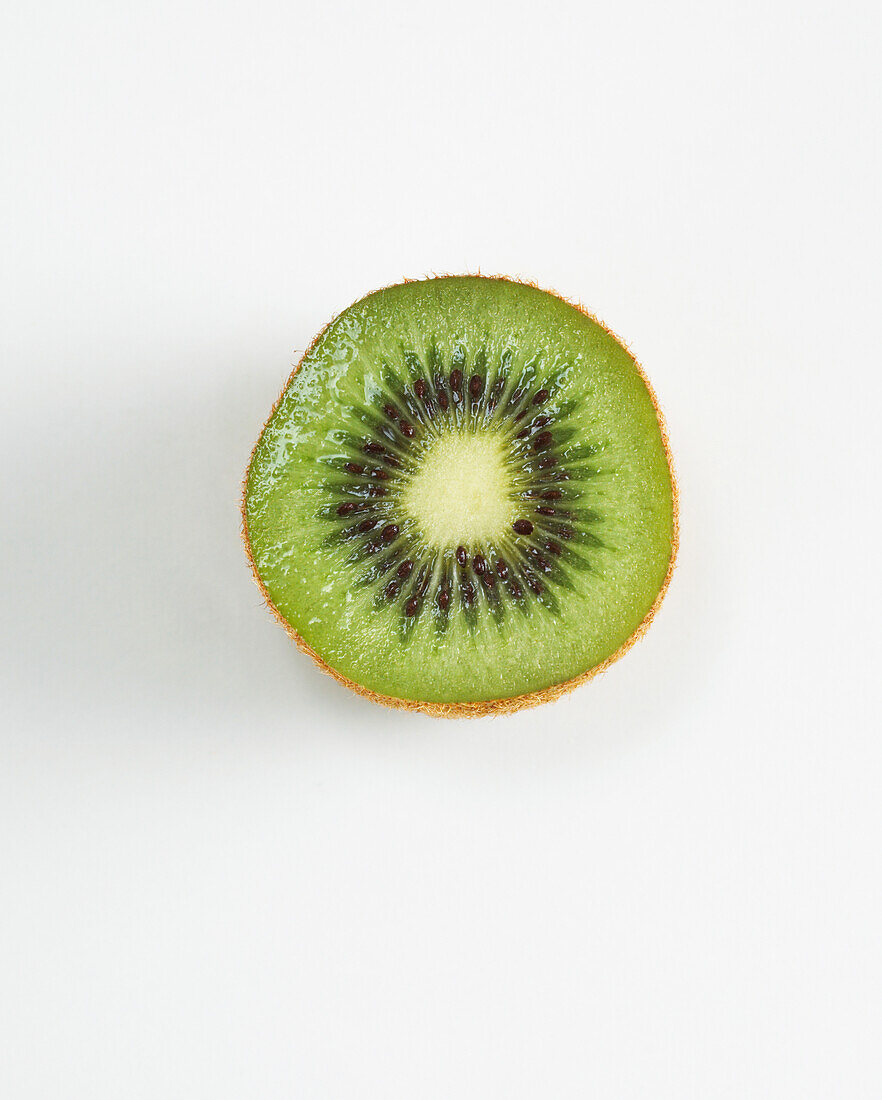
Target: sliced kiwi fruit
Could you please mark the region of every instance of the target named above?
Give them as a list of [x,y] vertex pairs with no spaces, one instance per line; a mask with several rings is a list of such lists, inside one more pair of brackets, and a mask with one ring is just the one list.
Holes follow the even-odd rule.
[[464,276],[409,282],[370,294],[340,314],[320,333],[290,378],[254,449],[246,477],[243,507],[245,543],[255,576],[273,612],[303,649],[341,682],[376,701],[441,716],[470,716],[515,710],[559,697],[622,654],[644,630],[660,603],[672,572],[677,540],[676,496],[665,429],[648,382],[626,348],[594,318],[556,295],[507,279]]

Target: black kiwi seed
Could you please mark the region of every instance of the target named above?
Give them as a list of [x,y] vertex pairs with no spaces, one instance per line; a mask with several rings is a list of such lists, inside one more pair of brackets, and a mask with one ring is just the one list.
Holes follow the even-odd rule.
[[393,421],[397,419],[397,412],[395,407],[388,403],[383,406],[383,411],[387,417]]
[[359,506],[356,502],[346,502],[341,504],[337,508],[337,515],[342,517],[343,516],[349,515],[358,510]]
[[543,415],[535,418],[532,423],[533,429],[544,427],[551,423],[551,417]]
[[473,568],[475,573],[480,576],[484,575],[486,568],[486,563],[484,557],[479,553],[474,555],[473,560]]
[[450,593],[448,587],[442,587],[439,591],[437,599],[438,605],[442,610],[446,610],[448,608],[450,600]]
[[505,579],[508,574],[508,567],[506,562],[501,558],[499,558],[496,563],[496,571],[500,578]]
[[381,538],[386,542],[390,542],[394,540],[399,533],[399,527],[395,524],[388,524],[383,529],[381,533]]
[[467,563],[467,553],[465,547],[461,545],[457,547],[455,554],[457,561],[461,567],[465,567]]
[[413,425],[406,421],[402,421],[400,424],[400,429],[403,435],[408,438],[412,438],[414,436],[415,432]]
[[539,506],[535,509],[537,513],[545,516],[552,516],[556,515],[556,510],[552,507],[543,506]]
[[557,460],[554,455],[546,455],[539,460],[538,465],[540,468],[545,469],[552,467],[556,464]]
[[549,396],[549,391],[546,389],[540,389],[533,398],[532,404],[538,406],[545,402]]
[[449,407],[449,399],[445,391],[440,390],[438,394],[438,401],[439,405],[443,411],[447,411]]
[[377,485],[371,485],[368,489],[368,495],[372,497],[381,497],[386,494],[386,490],[383,486]]
[[531,547],[527,550],[538,568],[545,572],[549,572],[552,568],[549,562],[541,554],[536,548]]
[[386,471],[381,468],[375,468],[370,471],[370,476],[378,480],[388,480],[389,475]]
[[574,532],[571,528],[564,526],[556,526],[556,533],[559,538],[566,540],[572,539],[574,536]]
[[356,475],[360,475],[364,473],[364,467],[353,462],[347,462],[345,465],[345,470]]
[[512,524],[514,532],[523,535],[528,535],[532,533],[533,529],[533,525],[529,520],[523,519],[519,519]]
[[397,570],[397,574],[400,578],[405,579],[411,574],[414,564],[411,559],[405,559],[399,566]]
[[515,599],[520,599],[523,594],[523,590],[517,580],[513,579],[509,582],[508,587],[510,592]]
[[425,398],[427,389],[425,381],[422,379],[418,379],[414,384],[414,391],[418,399],[422,400]]
[[380,444],[374,441],[366,441],[363,448],[365,452],[375,454],[384,454],[384,447]]
[[545,545],[546,550],[554,555],[559,556],[562,554],[562,547],[557,543],[551,540],[549,540]]
[[483,378],[479,375],[475,374],[471,378],[469,382],[469,393],[474,399],[482,395],[484,383]]
[[462,388],[463,376],[462,371],[457,368],[452,371],[450,375],[450,385],[452,390],[456,393],[460,393]]
[[492,571],[488,569],[481,574],[482,583],[489,588],[493,588],[496,583],[496,576]]
[[547,431],[540,432],[535,438],[533,442],[534,449],[539,450],[547,448],[552,443],[553,439],[552,433],[546,430]]
[[419,601],[415,596],[407,602],[405,606],[405,614],[409,617],[413,617],[417,612],[419,608]]
[[378,524],[378,519],[374,518],[375,519],[365,519],[358,524],[358,533],[365,533],[373,529]]
[[386,599],[393,600],[398,596],[401,587],[400,582],[396,580],[391,580],[386,586],[384,590],[384,595]]
[[553,489],[555,490],[548,490],[541,493],[541,499],[546,500],[558,500],[562,498],[563,493],[559,490]]
[[474,587],[470,581],[464,580],[461,585],[461,590],[464,601],[467,605],[471,603],[475,595],[475,591]]

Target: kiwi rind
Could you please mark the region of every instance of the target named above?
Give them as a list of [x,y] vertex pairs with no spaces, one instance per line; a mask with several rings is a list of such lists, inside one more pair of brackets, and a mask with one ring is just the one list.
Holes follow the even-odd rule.
[[[310,657],[320,669],[357,694],[383,706],[422,713],[439,718],[472,718],[506,714],[552,702],[603,672],[627,652],[645,633],[662,604],[675,570],[679,547],[679,493],[665,419],[654,390],[644,370],[621,338],[579,302],[570,299],[554,290],[540,287],[534,282],[502,275],[484,276],[479,273],[471,277],[527,286],[551,295],[579,311],[619,344],[628,356],[645,387],[657,419],[661,441],[671,483],[671,551],[666,572],[657,596],[639,624],[617,650],[602,661],[575,676],[537,691],[491,700],[444,702],[416,700],[378,693],[352,680],[326,662],[299,634],[275,605],[255,563],[248,526],[247,487],[253,461],[262,436],[303,362],[344,310],[330,319],[315,337],[287,378],[253,447],[243,480],[241,498],[242,538],[253,577],[270,612],[300,649]],[[430,281],[463,277],[455,275],[433,275]],[[424,280],[404,279],[404,283]],[[372,292],[379,293],[387,287]]]

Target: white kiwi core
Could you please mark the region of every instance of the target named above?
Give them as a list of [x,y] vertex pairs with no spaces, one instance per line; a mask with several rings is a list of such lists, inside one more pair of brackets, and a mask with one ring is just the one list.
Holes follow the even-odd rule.
[[439,547],[452,547],[493,540],[509,530],[516,513],[512,472],[507,462],[505,443],[496,432],[445,432],[434,440],[423,455],[418,469],[402,491],[402,503],[421,531],[427,543]]

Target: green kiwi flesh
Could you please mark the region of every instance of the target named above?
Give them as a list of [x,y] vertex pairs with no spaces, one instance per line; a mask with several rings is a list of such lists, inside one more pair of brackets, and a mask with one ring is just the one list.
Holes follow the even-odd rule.
[[676,500],[665,433],[648,383],[626,349],[592,317],[553,294],[510,280],[463,276],[404,283],[371,294],[344,311],[318,336],[287,384],[255,447],[246,479],[243,507],[246,543],[257,578],[278,617],[319,662],[352,687],[386,701],[447,714],[485,703],[549,698],[619,654],[649,619],[670,576],[676,545]]

